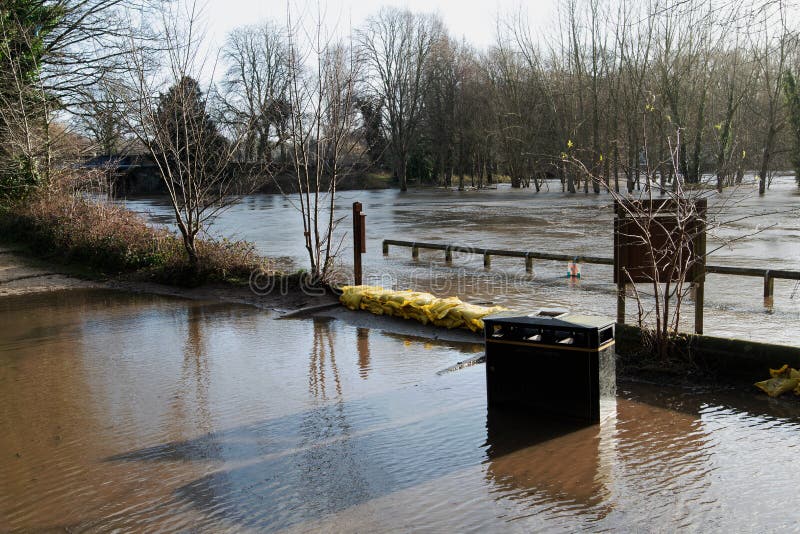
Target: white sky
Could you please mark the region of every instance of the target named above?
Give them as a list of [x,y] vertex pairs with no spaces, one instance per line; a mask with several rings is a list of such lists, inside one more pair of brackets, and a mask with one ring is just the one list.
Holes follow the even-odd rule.
[[[340,31],[360,26],[366,18],[378,11],[381,6],[388,5],[409,9],[414,12],[439,13],[451,35],[458,40],[465,39],[478,48],[485,48],[494,42],[497,15],[517,12],[521,8],[528,13],[532,28],[545,29],[554,18],[557,0],[407,0],[403,1],[367,0],[320,0],[320,5],[331,27],[338,27]],[[209,45],[212,50],[222,44],[228,32],[237,27],[261,22],[268,19],[280,24],[285,23],[286,0],[205,0],[203,18],[208,30]],[[292,0],[293,11],[297,11],[299,6],[312,6],[316,12],[316,1]]]

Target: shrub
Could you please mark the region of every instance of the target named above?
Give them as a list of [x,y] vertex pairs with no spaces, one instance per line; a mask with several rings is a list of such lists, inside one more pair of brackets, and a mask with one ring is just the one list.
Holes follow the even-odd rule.
[[84,194],[43,187],[23,203],[19,203],[4,213],[0,220],[0,233],[25,243],[37,254],[82,264],[107,274],[133,273],[137,272],[155,280],[178,285],[195,285],[207,281],[245,282],[254,269],[266,269],[266,260],[257,254],[252,244],[238,241],[205,239],[198,242],[200,270],[192,272],[181,239],[167,230],[150,226],[142,216],[113,203],[88,197]]

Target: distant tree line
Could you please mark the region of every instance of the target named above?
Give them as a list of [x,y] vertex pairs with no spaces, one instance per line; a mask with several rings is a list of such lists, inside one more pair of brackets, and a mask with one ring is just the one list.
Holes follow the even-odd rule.
[[[601,185],[564,164],[565,159],[578,159],[590,173],[618,191],[650,186],[641,177],[655,177],[666,185],[677,174],[690,184],[709,173],[719,188],[741,182],[745,170],[757,172],[763,193],[775,169],[786,169],[797,163],[798,105],[793,73],[800,68],[796,29],[792,27],[785,2],[634,1],[566,0],[561,3],[558,24],[548,35],[533,35],[522,16],[499,21],[496,44],[482,51],[452,38],[438,17],[395,8],[383,8],[353,32],[353,43],[364,69],[357,88],[358,128],[364,155],[372,164],[391,171],[403,191],[411,181],[463,186],[465,178],[478,185],[492,182],[497,175],[509,176],[513,187],[541,187],[545,178],[558,178],[566,191],[599,190]],[[285,30],[272,23],[238,29],[229,36],[224,55],[228,68],[221,84],[227,123],[255,121],[261,126],[243,148],[249,157],[271,157],[277,147],[284,158],[288,108]]]
[[[358,76],[348,88],[347,119],[322,117],[317,132],[303,132],[307,150],[331,150],[324,124],[346,124],[349,131],[337,133],[354,148],[337,156],[339,174],[346,164],[379,168],[391,174],[402,191],[412,184],[485,185],[503,177],[514,187],[541,187],[555,183],[567,191],[600,191],[604,184],[618,191],[670,185],[676,176],[691,184],[709,176],[718,189],[741,182],[746,170],[758,174],[762,194],[775,171],[800,167],[800,100],[796,78],[800,68],[796,15],[787,1],[720,2],[715,0],[561,0],[557,18],[548,32],[534,35],[523,15],[498,20],[496,43],[482,50],[453,38],[439,17],[386,6],[376,12],[339,44],[321,49],[330,55],[336,47],[354,62],[346,68]],[[178,46],[177,27],[152,22],[164,18],[164,7],[134,0],[8,0],[0,9],[0,198],[15,196],[48,176],[61,157],[54,132],[78,134],[97,153],[110,155],[134,147],[145,151],[193,108],[200,116],[191,126],[202,140],[202,151],[217,153],[199,167],[291,169],[296,163],[298,112],[305,107],[291,81],[315,76],[315,55],[292,53],[292,26],[284,21],[267,21],[232,31],[221,52],[215,80],[205,83],[203,69],[164,75],[166,63],[190,52]],[[168,120],[170,102],[184,92],[194,103]],[[314,155],[307,164],[329,166],[331,154]],[[162,146],[154,159],[175,162],[177,156]],[[196,152],[189,137],[171,136],[187,143],[183,155]]]

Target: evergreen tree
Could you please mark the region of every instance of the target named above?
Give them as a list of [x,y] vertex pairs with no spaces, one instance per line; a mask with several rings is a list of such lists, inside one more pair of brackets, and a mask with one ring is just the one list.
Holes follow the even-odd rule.
[[151,142],[159,164],[170,167],[168,175],[175,186],[181,190],[201,187],[215,179],[225,172],[228,149],[227,141],[219,132],[217,125],[208,113],[206,100],[197,81],[190,77],[186,76],[159,97],[157,110],[155,111],[156,137]]

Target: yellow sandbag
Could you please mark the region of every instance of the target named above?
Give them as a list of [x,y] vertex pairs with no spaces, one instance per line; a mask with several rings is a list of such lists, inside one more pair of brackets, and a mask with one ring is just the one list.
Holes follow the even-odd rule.
[[351,310],[359,309],[361,299],[361,295],[356,293],[345,293],[340,296],[340,302],[345,306]]
[[474,305],[467,303],[461,303],[460,305],[450,310],[448,315],[454,315],[460,319],[465,327],[473,331],[478,331],[483,330],[484,324],[482,319],[489,314],[504,310],[501,306],[489,307],[485,307]]
[[789,378],[777,377],[771,379],[755,383],[755,386],[765,392],[771,397],[777,397],[789,391],[791,391],[798,387],[800,380]]
[[790,378],[790,369],[787,363],[778,369],[769,369],[769,372],[772,378]]
[[800,380],[800,373],[797,369],[791,368],[786,364],[778,369],[770,369],[769,371],[772,378],[791,378]]
[[384,309],[380,302],[376,300],[372,300],[362,299],[361,305],[361,309],[366,310],[378,315],[384,315]]
[[452,317],[446,316],[446,317],[439,319],[434,320],[433,323],[437,326],[444,327],[450,329],[460,327],[464,325],[463,321]]
[[423,293],[419,292],[407,297],[407,306],[420,309],[425,306],[433,303],[436,299],[436,297],[429,293]]
[[362,285],[360,286],[345,286],[341,287],[342,293],[340,297],[340,302],[350,309],[354,310],[359,309],[362,301],[365,297],[367,295],[374,291],[383,291],[383,288],[379,286],[366,286]]
[[344,286],[340,298],[341,303],[353,310],[360,309],[366,310],[378,315],[390,315],[418,321],[424,324],[432,322],[438,326],[450,328],[464,327],[474,331],[483,330],[483,319],[486,315],[505,309],[500,307],[484,307],[463,303],[458,297],[438,298],[428,293],[405,290],[399,291],[387,290],[379,286]]
[[455,307],[462,303],[461,300],[456,297],[449,297],[447,298],[439,299],[428,305],[423,308],[431,320],[443,319],[446,316],[450,309]]

